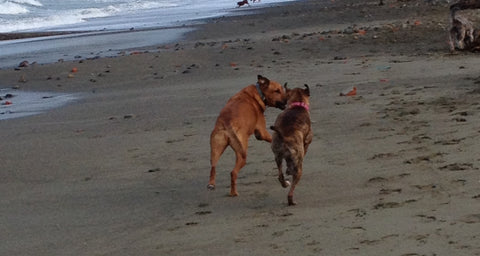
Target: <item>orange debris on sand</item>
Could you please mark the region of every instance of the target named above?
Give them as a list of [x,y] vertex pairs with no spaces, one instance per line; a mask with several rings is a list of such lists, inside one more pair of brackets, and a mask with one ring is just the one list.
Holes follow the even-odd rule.
[[355,86],[350,89],[350,90],[340,93],[340,96],[355,96],[357,93],[357,89]]

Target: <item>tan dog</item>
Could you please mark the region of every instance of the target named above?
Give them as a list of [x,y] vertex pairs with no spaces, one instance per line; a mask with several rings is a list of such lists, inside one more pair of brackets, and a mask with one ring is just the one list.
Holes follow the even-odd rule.
[[264,112],[268,106],[284,109],[286,102],[286,95],[282,86],[278,83],[270,80],[258,74],[258,80],[256,85],[250,85],[243,89],[228,100],[227,104],[221,111],[211,135],[210,141],[211,149],[211,165],[210,180],[208,185],[208,189],[215,189],[216,164],[226,148],[229,144],[235,152],[236,156],[236,161],[235,166],[231,173],[231,196],[238,196],[236,185],[236,179],[241,168],[245,166],[247,153],[248,139],[253,133],[257,139],[272,142],[272,137],[266,129],[266,124]]
[[283,158],[287,165],[286,174],[294,176],[288,196],[288,205],[293,205],[297,204],[293,200],[293,192],[302,175],[303,167],[303,160],[313,136],[311,128],[311,124],[309,110],[309,100],[310,94],[308,85],[305,84],[306,89],[296,88],[290,90],[285,86],[287,97],[287,109],[282,112],[277,118],[274,125],[270,128],[275,131],[273,134],[272,149],[278,169],[280,183],[285,188],[289,186],[290,182],[286,181],[283,174],[282,167]]

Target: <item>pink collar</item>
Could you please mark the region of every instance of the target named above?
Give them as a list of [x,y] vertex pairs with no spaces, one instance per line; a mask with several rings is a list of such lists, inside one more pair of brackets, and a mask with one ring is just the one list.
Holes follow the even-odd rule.
[[302,107],[308,111],[309,111],[309,107],[306,103],[302,102],[292,102],[289,106],[289,108],[298,107]]

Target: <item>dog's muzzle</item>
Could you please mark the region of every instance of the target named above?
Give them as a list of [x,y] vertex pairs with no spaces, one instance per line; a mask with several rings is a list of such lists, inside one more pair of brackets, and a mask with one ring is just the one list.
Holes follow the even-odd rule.
[[286,102],[283,102],[277,101],[275,105],[275,107],[280,109],[283,110],[286,108]]

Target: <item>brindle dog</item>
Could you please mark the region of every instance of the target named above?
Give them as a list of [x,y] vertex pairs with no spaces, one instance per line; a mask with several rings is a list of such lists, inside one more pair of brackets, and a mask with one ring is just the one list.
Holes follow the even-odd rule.
[[480,0],[459,0],[451,5],[450,4],[450,9],[451,17],[454,17],[456,11],[470,9],[479,9],[480,7]]
[[303,160],[313,136],[312,134],[309,110],[309,104],[310,93],[308,85],[305,84],[306,89],[296,88],[289,90],[285,84],[287,99],[287,109],[282,112],[277,118],[274,125],[270,128],[275,131],[272,136],[272,150],[275,156],[275,160],[278,168],[278,178],[282,186],[285,188],[289,186],[290,182],[286,181],[283,174],[282,167],[283,160],[285,159],[287,167],[286,172],[287,175],[292,175],[293,179],[290,190],[288,194],[288,205],[295,205],[293,198],[294,190],[302,175],[303,167]]
[[473,23],[465,17],[455,13],[451,20],[451,27],[449,31],[449,41],[448,41],[451,53],[455,51],[455,49],[464,50],[469,49],[473,47],[474,39],[474,30]]

